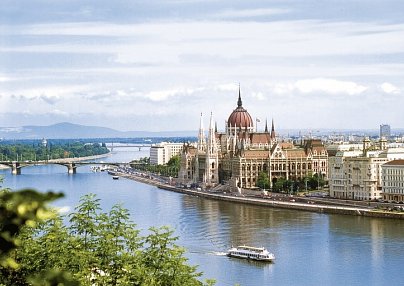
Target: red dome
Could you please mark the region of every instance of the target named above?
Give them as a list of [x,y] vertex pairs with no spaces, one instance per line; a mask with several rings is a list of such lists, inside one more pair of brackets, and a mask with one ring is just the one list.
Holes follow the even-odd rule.
[[252,118],[248,112],[247,111],[247,110],[242,107],[242,103],[240,93],[239,94],[238,103],[238,107],[232,112],[228,119],[228,124],[227,122],[228,127],[239,127],[243,128],[248,127],[253,127],[253,122]]

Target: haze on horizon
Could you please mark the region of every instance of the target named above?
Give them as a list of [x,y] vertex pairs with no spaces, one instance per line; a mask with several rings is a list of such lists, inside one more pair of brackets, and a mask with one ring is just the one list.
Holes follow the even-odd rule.
[[385,122],[396,128],[403,127],[404,56],[404,1],[315,1],[210,1],[203,0],[109,1],[95,1],[49,0],[3,0],[0,11],[0,126],[45,125],[62,122],[109,127],[120,130],[197,130],[201,111],[205,116],[205,127],[212,112],[220,130],[232,110],[236,107],[239,82],[244,106],[253,117],[261,120],[259,127],[263,128],[265,119],[274,119],[276,128],[285,129],[314,129],[318,128],[353,129],[373,129]]

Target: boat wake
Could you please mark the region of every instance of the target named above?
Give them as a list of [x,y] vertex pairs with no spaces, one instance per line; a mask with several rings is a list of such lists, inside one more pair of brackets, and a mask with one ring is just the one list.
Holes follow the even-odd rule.
[[213,255],[220,256],[225,256],[228,254],[225,252],[212,252]]

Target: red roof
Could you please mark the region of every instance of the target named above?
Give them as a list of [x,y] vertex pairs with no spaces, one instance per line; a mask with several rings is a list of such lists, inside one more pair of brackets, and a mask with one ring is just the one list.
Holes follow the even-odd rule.
[[239,96],[237,104],[238,105],[236,109],[232,112],[228,119],[228,127],[242,127],[240,128],[247,127],[253,127],[253,121],[250,115],[247,111],[247,110],[242,107],[242,102],[240,93],[240,89],[239,91]]
[[404,167],[404,160],[400,159],[402,160],[396,160],[390,161],[382,165],[384,165],[398,166],[403,165]]

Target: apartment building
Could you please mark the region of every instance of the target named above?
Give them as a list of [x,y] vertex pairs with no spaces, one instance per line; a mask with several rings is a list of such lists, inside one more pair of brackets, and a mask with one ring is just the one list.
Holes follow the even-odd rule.
[[394,160],[381,165],[382,173],[382,178],[383,182],[382,187],[382,197],[384,201],[403,203],[404,201],[404,160]]
[[150,163],[156,165],[162,165],[167,164],[170,159],[174,156],[176,155],[180,155],[183,149],[183,143],[178,143],[162,142],[157,144],[153,144],[150,148]]

